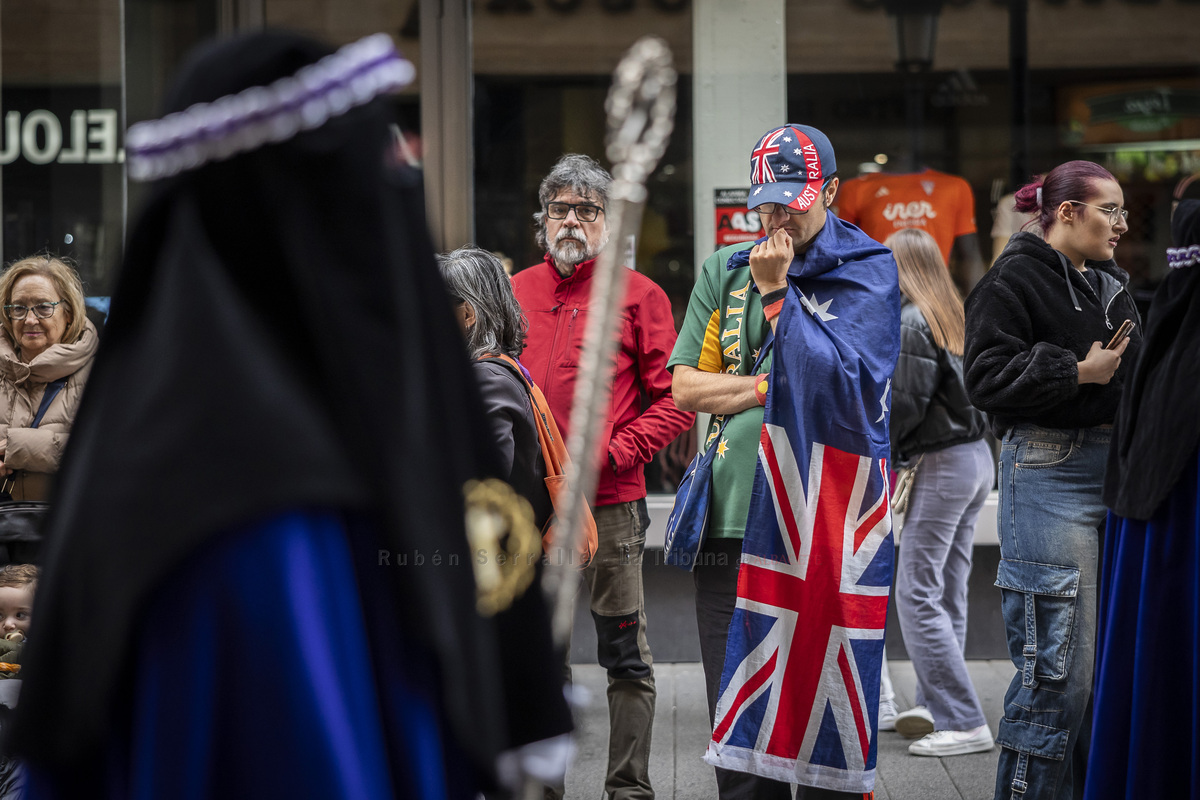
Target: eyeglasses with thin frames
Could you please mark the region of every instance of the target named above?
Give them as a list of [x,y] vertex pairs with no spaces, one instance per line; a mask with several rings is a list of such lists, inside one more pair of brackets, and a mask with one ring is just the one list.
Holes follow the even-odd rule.
[[750,210],[768,216],[773,215],[780,206],[787,212],[789,216],[797,216],[806,214],[812,209],[811,205],[808,209],[802,210],[795,210],[785,204],[777,203],[764,203]]
[[1111,207],[1100,206],[1072,200],[1067,202],[1074,204],[1081,205],[1103,211],[1108,214],[1110,224],[1114,226],[1118,223],[1118,219],[1128,224],[1128,210],[1118,206]]
[[591,222],[596,220],[599,214],[603,212],[602,208],[594,204],[557,202],[549,202],[546,207],[546,214],[551,219],[560,220],[565,219],[571,210],[575,211],[576,218],[582,222]]
[[55,312],[57,306],[61,301],[45,302],[31,306],[19,305],[5,305],[4,310],[9,319],[16,320],[24,320],[31,309],[37,318],[42,319],[50,318]]

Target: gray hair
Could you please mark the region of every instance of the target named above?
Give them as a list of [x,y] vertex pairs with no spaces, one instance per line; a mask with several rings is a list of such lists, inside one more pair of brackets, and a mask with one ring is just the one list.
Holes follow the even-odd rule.
[[542,181],[538,192],[539,210],[533,215],[537,228],[537,244],[544,249],[550,249],[546,234],[545,206],[562,192],[570,190],[584,197],[606,209],[609,189],[612,179],[610,173],[591,157],[580,154],[567,154],[562,157]]
[[437,262],[448,291],[455,300],[468,302],[474,310],[475,323],[467,332],[467,345],[472,357],[476,359],[488,354],[505,354],[517,359],[524,350],[526,321],[512,290],[511,282],[501,263],[491,252],[469,245],[437,256]]

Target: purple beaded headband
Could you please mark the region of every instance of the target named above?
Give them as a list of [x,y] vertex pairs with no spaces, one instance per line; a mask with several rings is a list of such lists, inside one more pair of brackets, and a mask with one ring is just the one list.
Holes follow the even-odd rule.
[[1188,247],[1172,248],[1167,249],[1168,266],[1175,269],[1190,267],[1200,265],[1200,245],[1193,245]]
[[209,103],[200,103],[160,119],[137,123],[128,129],[125,147],[129,176],[134,181],[153,181],[257,149],[265,144],[283,141],[303,130],[315,129],[333,118],[382,94],[408,85],[416,74],[413,65],[398,53],[389,35],[378,33],[354,42],[315,63],[301,68],[295,75],[279,79],[268,86],[252,87]]

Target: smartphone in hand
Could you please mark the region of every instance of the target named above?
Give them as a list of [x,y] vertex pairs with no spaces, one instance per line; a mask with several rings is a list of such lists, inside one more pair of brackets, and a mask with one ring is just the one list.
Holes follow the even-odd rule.
[[1123,340],[1129,337],[1136,324],[1128,319],[1126,319],[1109,342],[1103,349],[1110,350],[1120,345]]

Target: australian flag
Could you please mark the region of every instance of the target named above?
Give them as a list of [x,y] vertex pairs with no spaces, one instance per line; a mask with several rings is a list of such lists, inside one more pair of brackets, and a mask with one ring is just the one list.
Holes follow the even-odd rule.
[[[899,350],[900,308],[897,269],[890,251],[831,214],[811,248],[789,268],[790,291],[777,322],[774,357],[739,576],[736,609],[731,623],[711,742],[704,759],[713,765],[793,783],[853,793],[873,792],[877,749],[877,719],[886,614],[894,554],[887,474],[890,385]],[[733,256],[729,268],[748,264],[748,249]]]

